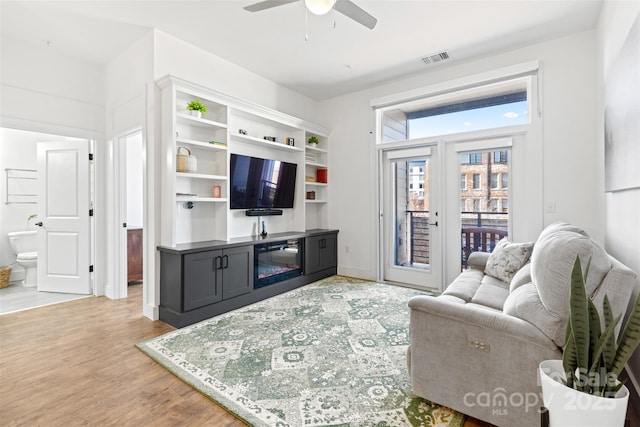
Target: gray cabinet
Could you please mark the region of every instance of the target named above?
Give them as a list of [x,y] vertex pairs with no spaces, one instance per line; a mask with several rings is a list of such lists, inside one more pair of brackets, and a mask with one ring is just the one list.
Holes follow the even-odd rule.
[[[337,274],[337,230],[315,229],[304,232],[294,233],[274,233],[265,238],[254,236],[226,241],[211,241],[182,244],[170,247],[160,246],[160,297],[159,316],[161,320],[178,328],[251,304],[294,289],[332,275]],[[260,271],[255,265],[255,251],[266,245],[272,245],[289,240],[304,241],[303,250],[302,274],[298,271],[294,276],[263,286],[255,286],[258,279],[256,273]]]
[[328,233],[305,238],[305,274],[310,274],[337,267],[337,233]]
[[221,285],[222,283],[221,270],[218,265],[221,264],[221,251],[205,251],[184,255],[184,293],[183,310],[187,311],[218,302],[222,300],[222,292]]
[[222,276],[222,298],[227,299],[239,296],[250,292],[253,288],[254,264],[254,251],[253,246],[243,246],[239,247],[231,248],[222,251],[222,266],[221,270]]
[[243,246],[222,250],[197,252],[184,255],[184,280],[183,284],[184,292],[183,310],[187,311],[206,306],[212,304],[250,292],[252,288],[253,264],[253,246]]

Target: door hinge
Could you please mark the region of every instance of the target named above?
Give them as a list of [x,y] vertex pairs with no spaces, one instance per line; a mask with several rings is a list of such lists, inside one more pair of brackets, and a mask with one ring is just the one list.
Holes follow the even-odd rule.
[[89,266],[89,271],[90,273],[94,271],[94,266],[92,265]]
[[93,211],[94,213],[93,209],[89,209],[89,216],[92,217],[93,215]]
[[93,153],[89,153],[89,160],[91,161],[95,160],[94,159]]

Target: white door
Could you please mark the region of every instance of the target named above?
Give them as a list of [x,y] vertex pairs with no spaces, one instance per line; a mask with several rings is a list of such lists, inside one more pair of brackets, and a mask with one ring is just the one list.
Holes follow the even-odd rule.
[[38,291],[44,291],[83,294],[91,294],[90,271],[90,220],[89,216],[90,196],[90,180],[89,141],[85,140],[56,142],[41,142],[37,144],[38,186],[38,272]]
[[383,193],[381,197],[383,201],[383,280],[404,283],[430,289],[441,289],[442,256],[440,227],[442,226],[442,217],[439,213],[439,196],[438,161],[436,157],[437,146],[384,151],[382,155],[383,181]]

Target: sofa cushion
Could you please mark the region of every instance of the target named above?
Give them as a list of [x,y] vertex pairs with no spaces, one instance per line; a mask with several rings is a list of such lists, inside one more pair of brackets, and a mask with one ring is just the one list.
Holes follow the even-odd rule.
[[467,269],[462,272],[447,288],[440,297],[451,299],[463,303],[471,303],[501,311],[505,300],[509,293],[509,284],[494,277],[486,275],[481,270],[471,269]]
[[[592,295],[599,285],[611,266],[609,258],[603,248],[585,234],[564,228],[557,228],[553,233],[543,232],[535,244],[531,258],[531,278],[545,311],[528,310],[524,313],[520,312],[512,313],[536,326],[559,346],[564,345],[569,310],[570,278],[576,256],[580,256],[584,270],[590,259],[591,263],[587,278],[587,295]],[[522,302],[509,301],[508,307],[509,311]],[[522,298],[519,293],[514,298]]]
[[509,283],[514,275],[522,266],[526,264],[530,257],[533,249],[533,243],[514,243],[510,242],[505,238],[500,240],[487,260],[484,273],[499,279],[505,282]]
[[520,269],[515,273],[511,280],[510,285],[509,291],[512,292],[519,287],[525,284],[532,282],[531,277],[531,263],[529,262]]

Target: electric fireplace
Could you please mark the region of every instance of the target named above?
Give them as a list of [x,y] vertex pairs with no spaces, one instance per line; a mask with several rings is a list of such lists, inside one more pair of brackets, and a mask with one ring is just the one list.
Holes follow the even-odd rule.
[[303,239],[292,239],[288,240],[254,245],[255,279],[254,288],[259,288],[280,282],[295,277],[302,275]]

